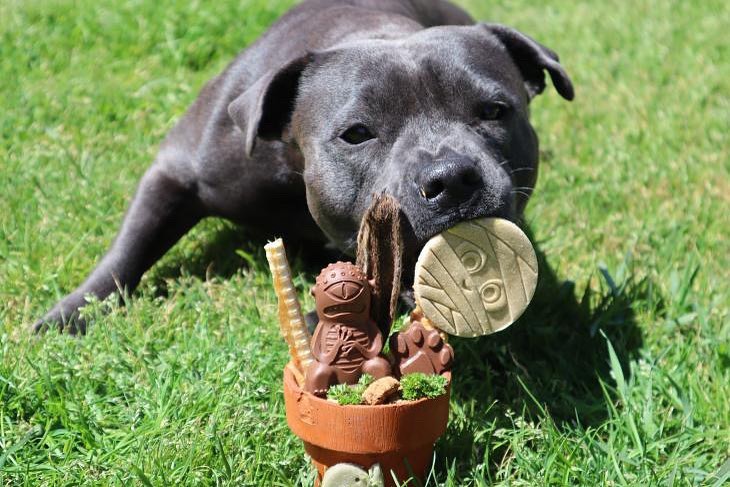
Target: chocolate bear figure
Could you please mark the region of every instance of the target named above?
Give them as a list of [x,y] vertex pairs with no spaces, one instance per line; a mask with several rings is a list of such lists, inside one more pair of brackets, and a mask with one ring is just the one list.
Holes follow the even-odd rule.
[[453,349],[442,338],[437,329],[428,329],[419,321],[412,321],[408,328],[393,335],[390,340],[390,348],[394,359],[396,371],[401,376],[411,373],[418,372],[429,374],[440,374],[451,369],[453,358]]
[[390,374],[390,363],[380,354],[383,346],[383,337],[376,323],[372,320],[370,311],[372,288],[362,270],[351,263],[338,262],[325,267],[317,278],[313,291],[319,322],[312,337],[311,346],[314,361],[307,370],[304,389],[313,394],[324,397],[330,386],[343,383],[355,384],[363,373],[368,373],[377,379]]

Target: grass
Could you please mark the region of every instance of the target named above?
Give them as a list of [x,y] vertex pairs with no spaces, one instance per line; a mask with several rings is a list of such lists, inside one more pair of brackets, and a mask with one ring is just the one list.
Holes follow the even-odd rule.
[[[95,323],[84,340],[52,333],[38,338],[27,335],[26,326],[81,281],[110,242],[136,185],[163,136],[194,98],[200,87],[293,2],[287,1],[151,2],[136,0],[114,4],[80,0],[6,0],[0,3],[0,316],[0,482],[4,485],[302,485],[313,480],[302,446],[285,425],[280,379],[287,351],[277,332],[275,304],[260,246],[223,220],[207,221],[180,242],[146,277],[125,306],[96,302],[85,310]],[[728,132],[730,125],[730,59],[727,40],[727,1],[489,2],[463,2],[475,16],[516,26],[559,52],[578,89],[575,103],[564,103],[551,89],[533,102],[533,122],[541,136],[542,176],[525,218],[540,253],[542,274],[534,304],[520,321],[503,334],[474,341],[454,339],[457,360],[449,429],[438,443],[431,485],[725,485],[730,475],[730,354],[729,286],[730,178]],[[299,261],[294,264],[305,305],[312,307],[306,290],[313,277]]]

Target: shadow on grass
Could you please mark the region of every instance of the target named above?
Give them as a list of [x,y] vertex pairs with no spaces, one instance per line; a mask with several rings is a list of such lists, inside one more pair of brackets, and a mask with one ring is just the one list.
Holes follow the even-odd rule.
[[[577,422],[585,426],[597,424],[606,418],[606,405],[598,378],[610,383],[608,354],[605,340],[598,331],[602,329],[613,345],[627,375],[629,360],[642,345],[641,333],[635,322],[631,305],[634,301],[647,299],[648,287],[646,282],[635,283],[629,278],[626,283],[616,284],[606,270],[603,276],[606,289],[596,294],[588,288],[579,301],[575,296],[574,282],[560,281],[540,250],[536,248],[540,272],[536,293],[527,311],[515,325],[495,335],[478,339],[453,339],[458,376],[452,394],[456,402],[478,398],[483,411],[476,411],[473,420],[482,422],[498,419],[506,407],[516,412],[537,413],[540,405],[545,407],[556,423]],[[213,276],[225,279],[246,268],[267,269],[263,247],[269,238],[248,232],[232,223],[223,222],[201,249],[181,262],[173,256],[157,265],[150,279],[161,294],[165,294],[165,281],[187,275],[206,278]],[[323,247],[321,243],[295,243],[287,240],[287,248],[294,270],[313,277],[328,263],[348,257]],[[498,407],[489,409],[495,400]],[[534,241],[528,228],[528,236]]]
[[[167,281],[177,279],[185,275],[190,275],[205,279],[213,277],[228,279],[241,270],[251,268],[268,269],[263,246],[275,237],[253,233],[231,222],[220,220],[212,236],[202,237],[198,236],[192,238],[206,238],[200,250],[181,260],[180,256],[173,255],[157,264],[149,278],[158,295],[167,296]],[[295,271],[314,276],[329,263],[346,258],[338,251],[323,247],[322,242],[305,242],[285,239],[286,250]]]
[[[490,468],[495,468],[499,460],[481,435],[492,427],[514,429],[515,415],[528,420],[544,416],[543,410],[548,412],[558,428],[578,424],[584,427],[601,424],[606,418],[608,409],[600,381],[612,384],[606,340],[599,331],[604,332],[614,347],[627,377],[629,373],[628,363],[642,346],[642,337],[633,314],[632,303],[648,299],[651,287],[648,281],[633,282],[631,276],[617,284],[606,269],[601,272],[604,285],[598,293],[587,287],[581,299],[576,299],[575,284],[569,280],[561,282],[541,251],[536,247],[540,272],[538,286],[531,305],[517,324],[498,334],[480,339],[452,339],[456,359],[456,378],[452,391],[453,404],[467,407],[458,413],[453,411],[448,430],[437,445],[437,471],[446,471],[448,466],[438,464],[438,458],[458,459],[456,475],[467,475],[489,455],[493,459]],[[212,276],[227,279],[243,268],[263,269],[267,266],[263,248],[268,238],[251,234],[232,224],[226,224],[217,230],[201,251],[186,259],[182,267],[178,259],[169,259],[156,267],[152,281],[164,293],[165,281],[187,274],[205,278]],[[321,243],[299,244],[288,241],[287,249],[294,270],[314,277],[321,268],[344,256],[323,247]],[[534,242],[531,233],[527,228],[528,237]]]
[[[508,416],[508,410],[528,421],[548,413],[558,428],[576,424],[586,427],[599,424],[606,419],[608,410],[601,382],[612,383],[606,339],[601,335],[601,330],[611,342],[621,362],[625,376],[629,374],[628,361],[636,356],[643,343],[641,332],[635,321],[631,303],[647,299],[652,288],[646,280],[634,282],[630,276],[622,283],[617,284],[606,269],[600,271],[604,289],[597,293],[587,287],[580,300],[576,299],[575,284],[570,281],[560,281],[541,251],[536,247],[540,272],[539,281],[533,301],[519,322],[501,333],[475,340],[456,339],[451,342],[455,349],[456,371],[452,397],[456,404],[473,403],[474,409],[451,421],[447,433],[438,444],[437,457],[459,459],[465,463],[457,468],[459,473],[473,472],[476,463],[483,463],[489,441],[477,440],[478,432],[490,429],[490,425],[514,429],[513,419]],[[528,228],[527,234],[534,240]]]

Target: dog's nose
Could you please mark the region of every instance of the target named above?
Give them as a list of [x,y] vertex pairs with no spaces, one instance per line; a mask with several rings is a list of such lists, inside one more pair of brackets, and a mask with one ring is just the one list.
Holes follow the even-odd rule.
[[435,202],[441,206],[453,206],[469,200],[473,195],[484,183],[475,164],[468,157],[443,161],[436,161],[428,167],[423,170],[417,182],[419,191],[422,197],[429,201]]

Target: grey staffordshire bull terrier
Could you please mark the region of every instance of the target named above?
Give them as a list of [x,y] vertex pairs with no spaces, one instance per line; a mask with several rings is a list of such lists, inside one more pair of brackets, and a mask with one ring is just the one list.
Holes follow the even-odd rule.
[[210,216],[224,217],[268,235],[282,235],[289,240],[329,241],[345,252],[352,252],[361,219],[374,194],[389,193],[399,201],[407,223],[411,258],[428,238],[462,220],[485,216],[518,219],[530,195],[537,177],[538,139],[528,119],[528,102],[545,89],[545,70],[562,98],[573,99],[573,85],[554,52],[519,32],[503,25],[476,23],[465,11],[443,0],[306,0],[289,11],[204,88],[193,105],[165,139],[155,161],[143,177],[114,243],[86,281],[52,308],[33,328],[38,331],[55,324],[73,333],[86,328],[78,313],[89,293],[101,299],[121,289],[133,291],[144,272],[201,219]]

